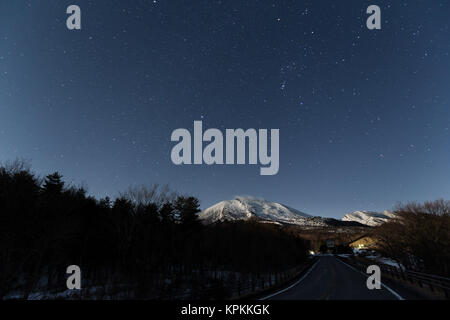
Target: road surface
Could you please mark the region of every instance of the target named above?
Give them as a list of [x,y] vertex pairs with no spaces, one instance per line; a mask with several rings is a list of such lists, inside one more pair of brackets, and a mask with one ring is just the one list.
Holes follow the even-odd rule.
[[384,286],[380,289],[369,290],[366,285],[367,277],[369,276],[347,265],[330,254],[329,256],[321,256],[317,262],[298,280],[293,284],[264,297],[263,299],[278,300],[394,300],[403,299],[396,292],[391,289]]

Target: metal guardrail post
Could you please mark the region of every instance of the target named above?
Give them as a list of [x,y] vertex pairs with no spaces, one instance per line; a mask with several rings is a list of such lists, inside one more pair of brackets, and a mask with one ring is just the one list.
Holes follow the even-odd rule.
[[418,280],[418,283],[421,288],[423,288],[423,285],[422,280]]

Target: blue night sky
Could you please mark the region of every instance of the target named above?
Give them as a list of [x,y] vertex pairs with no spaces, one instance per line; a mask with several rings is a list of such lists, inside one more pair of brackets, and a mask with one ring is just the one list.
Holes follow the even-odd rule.
[[[42,175],[59,170],[70,184],[87,184],[89,193],[97,197],[114,196],[134,184],[169,183],[174,190],[199,197],[203,208],[238,195],[250,195],[285,204],[310,214],[341,218],[347,211],[391,209],[398,201],[450,198],[450,1],[360,1],[312,0],[308,1],[120,0],[69,0],[40,1],[4,0],[0,4],[0,162],[21,157],[31,160],[34,172]],[[280,170],[276,176],[259,176],[260,165],[175,166],[169,158],[174,143],[170,141],[171,132],[179,127],[193,130],[193,120],[203,120],[203,128],[257,128],[280,128]],[[82,14],[82,31],[69,31],[66,27],[66,7],[71,4],[80,5]],[[372,4],[380,5],[382,12],[382,30],[368,30],[366,26],[366,8]]]

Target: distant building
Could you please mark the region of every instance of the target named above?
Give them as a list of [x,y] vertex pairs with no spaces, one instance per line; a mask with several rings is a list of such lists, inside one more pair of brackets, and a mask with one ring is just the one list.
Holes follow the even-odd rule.
[[376,249],[377,245],[377,243],[376,239],[366,234],[348,243],[349,246],[354,249],[362,249],[369,250]]
[[333,249],[335,247],[335,243],[333,239],[330,239],[326,240],[326,245],[328,249]]

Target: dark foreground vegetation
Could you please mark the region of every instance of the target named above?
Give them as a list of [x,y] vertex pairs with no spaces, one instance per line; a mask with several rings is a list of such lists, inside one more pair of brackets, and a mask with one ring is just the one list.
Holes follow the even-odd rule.
[[175,298],[179,296],[194,298],[201,297],[203,292],[208,292],[207,298],[225,298],[233,295],[232,288],[236,279],[274,273],[296,266],[306,258],[306,244],[299,238],[284,232],[278,226],[249,222],[203,226],[196,220],[200,202],[194,197],[177,195],[157,186],[132,188],[113,201],[108,198],[98,199],[88,196],[84,188],[65,185],[61,175],[56,172],[41,179],[20,161],[0,166],[0,299],[15,293],[15,297],[25,298],[37,291],[64,291],[66,287],[66,267],[74,264],[80,266],[82,273],[82,287],[101,288],[102,296],[107,293],[114,298]]
[[384,256],[392,258],[410,270],[440,275],[450,277],[450,201],[441,200],[437,200],[432,202],[425,202],[424,204],[412,203],[404,205],[398,205],[394,212],[398,217],[382,225],[375,229],[374,234],[377,239],[377,245]]

